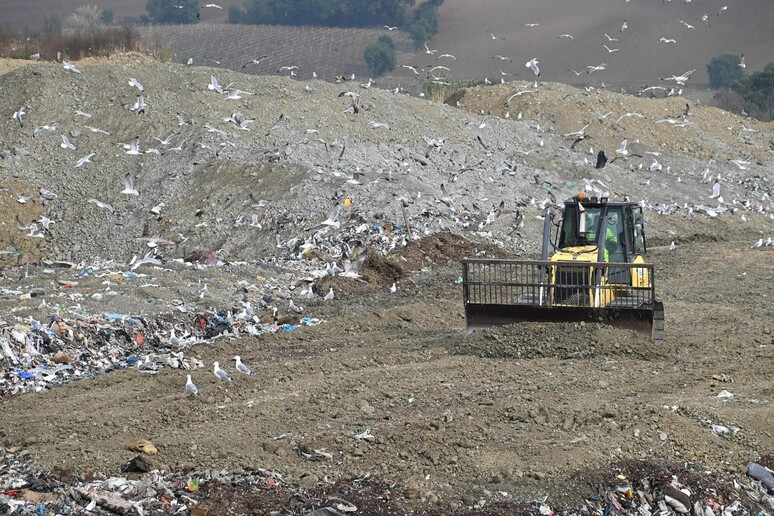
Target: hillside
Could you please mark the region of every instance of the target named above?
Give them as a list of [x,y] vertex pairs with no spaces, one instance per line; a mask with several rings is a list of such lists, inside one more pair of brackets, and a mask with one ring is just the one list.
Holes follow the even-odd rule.
[[[136,499],[146,513],[167,510],[171,499],[186,514],[198,506],[215,514],[307,514],[322,507],[357,505],[361,514],[538,514],[556,507],[559,514],[603,513],[624,502],[627,514],[655,512],[669,483],[690,489],[690,503],[736,506],[741,515],[772,509],[762,484],[745,475],[749,460],[774,468],[774,449],[770,438],[772,334],[772,246],[751,244],[774,237],[774,127],[712,108],[675,98],[649,99],[546,82],[523,81],[459,91],[449,105],[384,90],[153,61],[136,53],[105,58],[80,60],[78,74],[53,63],[29,63],[0,76],[0,257],[0,365],[0,453],[17,469],[0,469],[0,484],[45,477],[53,493],[48,510],[79,510],[89,502],[70,488],[87,486]],[[640,202],[645,214],[649,261],[655,262],[657,290],[667,309],[666,344],[655,347],[648,337],[594,320],[587,323],[521,324],[467,334],[460,285],[461,257],[537,257],[545,210],[578,192]],[[127,447],[137,437],[153,440],[160,452],[150,458],[159,475],[110,481],[136,453]],[[366,252],[359,281],[335,272],[359,252]],[[253,368],[250,376],[234,371],[236,354]],[[233,373],[233,383],[214,376],[214,362]],[[132,109],[140,94],[129,79],[142,83],[145,110]],[[234,97],[209,89],[213,73]],[[611,158],[602,170],[593,167],[599,149]],[[188,374],[199,389],[195,396],[185,388]],[[41,331],[51,336],[48,344],[35,340]],[[348,90],[360,98],[353,112]],[[626,138],[628,154],[615,152]],[[23,107],[22,124],[12,116]]]
[[[144,247],[136,239],[149,233],[173,241],[185,240],[185,247],[227,248],[234,257],[270,250],[275,244],[275,235],[304,238],[303,228],[325,218],[335,198],[353,198],[352,219],[372,220],[377,213],[398,221],[400,197],[409,200],[408,216],[433,215],[415,224],[432,228],[444,217],[466,227],[485,217],[490,205],[504,200],[510,210],[524,204],[535,215],[550,192],[559,200],[583,187],[583,178],[603,180],[611,192],[629,195],[652,206],[675,205],[697,211],[713,202],[708,198],[714,178],[721,180],[725,201],[738,209],[768,208],[765,186],[747,178],[766,176],[772,153],[770,127],[711,108],[692,105],[687,127],[676,127],[663,120],[679,116],[684,106],[678,99],[646,100],[604,92],[587,92],[549,83],[534,92],[514,97],[506,109],[502,102],[531,83],[468,90],[460,103],[479,114],[482,110],[504,118],[490,117],[480,129],[480,115],[469,116],[459,109],[373,88],[359,90],[361,111],[357,116],[343,114],[349,103],[339,86],[319,81],[306,83],[284,78],[243,75],[216,69],[154,63],[129,57],[110,65],[82,63],[84,74],[75,74],[50,63],[31,65],[2,76],[2,102],[13,107],[0,123],[5,135],[2,173],[23,182],[17,193],[34,196],[42,186],[55,191],[61,200],[46,207],[50,218],[60,221],[48,239],[29,241],[10,223],[3,239],[7,246],[33,246],[63,259],[80,260],[93,253],[107,258],[126,259]],[[593,169],[591,148],[606,150],[611,159],[622,139],[628,138],[632,152],[642,156],[611,163],[601,174]],[[240,100],[230,100],[207,89],[212,74],[246,92]],[[459,199],[461,214],[444,215],[435,200],[441,196],[441,182]],[[134,102],[137,91],[126,83],[133,76],[145,85],[146,112],[138,115],[123,106]],[[570,150],[571,138],[561,137],[590,123],[586,133],[593,138]],[[141,195],[137,197],[120,194],[125,174],[131,174]],[[225,119],[235,112],[256,120],[241,131]],[[92,249],[82,248],[87,228],[104,234]],[[142,155],[130,156],[117,144],[130,142],[137,135]],[[33,139],[31,129],[58,120],[57,130]],[[234,229],[235,220],[249,220],[256,213],[263,227]],[[147,212],[162,201],[167,207],[163,225]],[[24,128],[9,115],[23,105],[28,105]],[[113,205],[113,214],[85,202],[92,197]],[[61,149],[59,134],[66,134],[78,150]],[[96,152],[92,162],[76,170],[76,161],[90,152]],[[426,153],[427,139],[444,139],[443,145]],[[362,184],[347,184],[354,172],[364,173]],[[16,203],[9,191],[3,205]],[[728,160],[746,160],[749,165],[734,165]],[[656,160],[663,170],[648,170]],[[77,109],[90,113],[90,118],[75,114]],[[631,110],[641,116],[620,117]],[[35,219],[23,215],[21,225]],[[87,125],[108,133],[92,132]],[[159,141],[171,136],[166,146]]]

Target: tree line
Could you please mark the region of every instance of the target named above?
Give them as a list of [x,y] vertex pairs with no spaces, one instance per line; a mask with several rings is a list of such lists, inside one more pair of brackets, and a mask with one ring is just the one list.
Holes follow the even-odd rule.
[[714,97],[721,107],[734,111],[744,111],[751,116],[764,120],[774,120],[774,62],[768,63],[762,70],[748,74],[743,55],[723,54],[712,59],[707,66],[710,88],[722,90]]

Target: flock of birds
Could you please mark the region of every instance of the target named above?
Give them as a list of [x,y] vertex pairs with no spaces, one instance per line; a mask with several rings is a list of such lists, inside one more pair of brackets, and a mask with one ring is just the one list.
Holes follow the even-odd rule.
[[[221,368],[219,362],[215,361],[213,364],[213,373],[216,378],[222,381],[232,382],[233,378],[228,372]],[[254,374],[249,367],[242,362],[241,357],[237,355],[233,357],[236,371],[245,375],[251,376]],[[193,382],[190,374],[188,374],[185,387],[187,392],[191,395],[195,396],[199,394],[199,389]]]

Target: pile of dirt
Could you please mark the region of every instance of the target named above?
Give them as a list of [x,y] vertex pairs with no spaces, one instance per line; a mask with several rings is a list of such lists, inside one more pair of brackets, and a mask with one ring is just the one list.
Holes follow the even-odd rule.
[[628,355],[648,359],[663,357],[665,350],[652,344],[649,336],[630,330],[626,330],[596,322],[592,323],[534,323],[502,326],[476,331],[460,341],[448,342],[450,352],[457,354],[467,354],[483,357],[513,359],[553,358],[570,359],[587,359]]

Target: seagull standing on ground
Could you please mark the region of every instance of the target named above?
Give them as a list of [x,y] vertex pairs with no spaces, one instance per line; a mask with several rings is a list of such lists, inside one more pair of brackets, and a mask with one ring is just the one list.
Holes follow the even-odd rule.
[[189,394],[193,395],[197,395],[198,393],[198,389],[194,383],[192,381],[191,376],[189,373],[187,376],[186,389]]
[[222,380],[228,381],[232,381],[232,379],[228,373],[219,367],[219,362],[215,361],[217,362],[214,362],[214,368],[213,372],[216,377]]
[[239,372],[244,374],[251,375],[253,374],[251,370],[241,361],[241,357],[237,355],[232,359],[236,361],[236,368]]
[[720,197],[720,184],[718,179],[716,179],[713,185],[712,190],[712,194],[709,198],[715,199]]
[[331,286],[328,292],[324,297],[325,301],[329,301],[334,299],[334,292],[332,287]]

